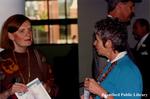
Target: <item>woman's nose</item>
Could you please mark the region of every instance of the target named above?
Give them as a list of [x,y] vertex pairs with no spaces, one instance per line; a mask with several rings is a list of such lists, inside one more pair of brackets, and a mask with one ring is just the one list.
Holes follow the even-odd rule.
[[96,39],[93,43],[93,46],[97,45],[96,44]]

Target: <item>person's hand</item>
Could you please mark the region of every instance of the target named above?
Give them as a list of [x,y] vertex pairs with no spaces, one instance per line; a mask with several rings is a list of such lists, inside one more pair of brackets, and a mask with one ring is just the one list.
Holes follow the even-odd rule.
[[92,78],[86,78],[84,83],[84,87],[92,93],[97,95],[101,96],[102,93],[106,91]]
[[[80,99],[84,99],[84,95],[82,95],[81,94]],[[91,95],[89,99],[93,99],[93,97]]]
[[[92,78],[86,78],[84,82],[84,87],[92,93],[101,97],[104,98],[104,95],[107,95],[108,93],[104,88],[100,86],[98,82],[97,82]],[[109,99],[114,99],[114,97],[110,95],[111,96],[106,97]]]
[[28,90],[27,86],[24,84],[20,83],[16,83],[14,84],[13,84],[11,88],[9,90],[9,94],[11,95],[16,93],[17,92],[27,92]]
[[80,99],[84,99],[84,96],[82,95],[81,94]]

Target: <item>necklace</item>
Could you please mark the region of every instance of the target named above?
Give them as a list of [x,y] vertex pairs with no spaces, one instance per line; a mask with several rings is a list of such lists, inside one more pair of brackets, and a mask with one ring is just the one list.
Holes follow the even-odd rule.
[[[98,81],[99,80],[99,83],[101,83],[108,75],[115,66],[117,64],[117,61],[113,62],[110,67],[107,70],[104,74],[102,73],[102,71],[100,71],[96,79]],[[100,75],[102,75],[102,77],[100,79],[98,79],[100,77]],[[103,75],[102,74],[103,74]]]
[[[101,83],[106,78],[113,68],[115,67],[115,65],[117,64],[117,61],[116,61],[111,64],[111,66],[107,69],[107,71],[103,74],[103,71],[106,66],[103,67],[102,69],[99,70],[98,76],[96,77],[96,81],[98,81],[98,83]],[[84,82],[82,82],[79,84],[79,87],[83,87],[84,86]],[[102,75],[102,77],[99,79],[100,76]],[[103,74],[103,75],[102,74]]]
[[[24,84],[28,83],[30,80],[31,75],[30,70],[30,57],[28,49],[27,52],[27,63],[28,67],[27,65],[28,69],[28,73],[27,82],[25,79],[25,77],[24,77],[22,72],[21,72],[19,64],[15,54],[15,51],[13,49],[13,56],[16,64],[18,65],[19,69],[19,74]],[[20,63],[20,65],[21,65],[21,64]]]

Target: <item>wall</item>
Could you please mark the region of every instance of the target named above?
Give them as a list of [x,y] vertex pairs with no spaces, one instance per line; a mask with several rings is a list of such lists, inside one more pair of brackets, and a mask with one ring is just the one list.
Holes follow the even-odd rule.
[[25,2],[25,0],[0,0],[0,16],[1,14],[0,19],[0,31],[4,21],[10,16],[14,14],[24,14]]
[[85,76],[91,76],[91,68],[92,52],[92,38],[93,28],[96,21],[100,19],[105,17],[106,15],[106,3],[102,0],[78,0],[78,17],[79,33],[79,70],[80,68],[79,73],[79,80],[82,81],[84,80]]

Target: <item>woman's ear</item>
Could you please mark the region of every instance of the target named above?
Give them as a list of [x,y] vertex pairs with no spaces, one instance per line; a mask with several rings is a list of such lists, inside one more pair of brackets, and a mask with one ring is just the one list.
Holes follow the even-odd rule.
[[8,33],[8,38],[13,41],[14,39],[14,37],[12,33]]
[[110,48],[112,48],[112,41],[111,40],[107,40],[105,44],[105,47]]

